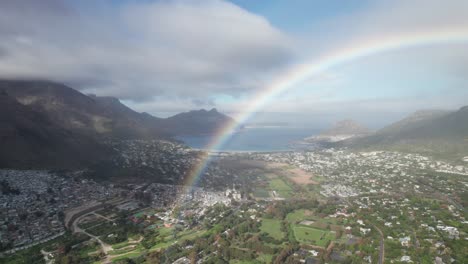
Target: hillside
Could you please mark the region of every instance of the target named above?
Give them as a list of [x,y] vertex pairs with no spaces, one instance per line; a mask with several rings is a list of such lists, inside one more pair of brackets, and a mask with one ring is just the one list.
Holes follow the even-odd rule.
[[3,90],[0,94],[0,146],[0,167],[17,168],[76,168],[92,164],[112,153],[107,147],[90,138],[57,126],[45,115],[17,102],[14,98],[9,96]]
[[468,105],[454,112],[442,111],[419,111],[402,120],[388,126],[371,135],[360,138],[348,140],[340,144],[340,146],[348,146],[354,148],[387,149],[391,149],[415,152],[419,152],[436,155],[445,155],[453,157],[468,154]]
[[218,112],[214,109],[210,111],[201,110],[182,113],[169,118],[158,118],[146,113],[139,113],[122,104],[117,98],[109,97],[99,97],[92,95],[85,95],[65,85],[48,81],[22,80],[0,80],[0,91],[2,95],[0,103],[0,138],[2,145],[0,152],[0,167],[20,168],[66,168],[87,166],[103,160],[109,160],[112,151],[102,142],[128,140],[148,140],[171,139],[179,135],[193,135],[214,133],[232,119]]
[[0,88],[21,103],[38,112],[42,113],[58,126],[63,128],[81,132],[91,136],[120,139],[149,139],[168,138],[179,135],[213,134],[218,128],[233,120],[229,117],[218,112],[214,108],[210,111],[200,110],[183,113],[167,118],[158,118],[146,113],[139,113],[122,104],[117,98],[109,97],[100,97],[92,95],[85,95],[65,85],[48,81],[24,80],[0,80]]
[[361,137],[370,133],[369,129],[360,124],[355,121],[347,119],[340,121],[335,124],[329,129],[322,132],[317,136],[307,137],[304,142],[315,143],[330,143],[339,142],[348,139],[357,137]]
[[181,135],[194,135],[212,134],[214,133],[229,123],[234,122],[232,118],[220,113],[214,108],[208,111],[203,109],[178,114],[174,116],[170,117],[165,120],[165,124],[167,128],[171,133]]
[[408,131],[414,129],[423,125],[429,123],[438,118],[450,113],[450,111],[442,110],[421,110],[412,114],[401,120],[391,124],[383,128],[376,133],[379,134],[386,134],[388,135],[401,133],[404,131]]
[[361,135],[370,133],[370,130],[362,125],[353,120],[348,119],[337,122],[333,127],[321,133],[321,135],[327,136],[348,135]]
[[120,103],[118,99],[106,97],[102,98],[85,95],[73,89],[62,84],[44,81],[0,81],[0,89],[5,91],[19,102],[47,116],[54,124],[63,128],[86,134],[90,136],[99,137],[124,139],[147,138],[155,138],[167,136],[163,131],[157,129],[151,122],[147,122],[142,118],[140,114],[128,108]]

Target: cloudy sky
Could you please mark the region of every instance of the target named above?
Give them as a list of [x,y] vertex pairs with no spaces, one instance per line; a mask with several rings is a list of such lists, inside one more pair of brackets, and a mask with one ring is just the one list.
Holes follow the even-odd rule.
[[[361,0],[294,1],[208,0],[153,1],[149,0],[82,0],[1,0],[0,6],[0,78],[39,78],[63,82],[86,93],[115,96],[134,109],[151,113],[157,116],[167,116],[181,111],[215,107],[220,111],[234,115],[251,103],[255,95],[267,87],[279,76],[304,63],[312,63],[323,55],[370,38],[383,38],[387,35],[440,31],[456,28],[468,34],[468,0],[391,0],[387,1]],[[320,124],[347,118],[354,118],[371,126],[378,127],[416,110],[436,108],[453,109],[468,104],[468,42],[440,42],[401,48],[368,56],[342,64],[315,75],[289,89],[265,105],[252,120]]]

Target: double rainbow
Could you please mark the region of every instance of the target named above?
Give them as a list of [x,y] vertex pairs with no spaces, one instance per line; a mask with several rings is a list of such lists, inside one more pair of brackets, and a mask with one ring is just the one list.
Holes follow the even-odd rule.
[[[274,98],[289,89],[315,75],[323,72],[333,67],[365,57],[389,51],[419,46],[438,44],[461,43],[468,42],[468,28],[461,28],[457,29],[449,29],[426,32],[418,32],[376,37],[355,42],[345,48],[336,50],[330,53],[320,57],[310,63],[297,66],[291,69],[272,82],[253,97],[247,107],[234,118],[237,122],[228,124],[218,131],[206,148],[206,150],[219,150],[238,128],[239,124],[245,123],[253,114],[263,107]],[[202,157],[201,162],[195,164],[185,181],[185,187],[190,188],[198,183],[205,171],[207,166],[212,159],[208,153]]]

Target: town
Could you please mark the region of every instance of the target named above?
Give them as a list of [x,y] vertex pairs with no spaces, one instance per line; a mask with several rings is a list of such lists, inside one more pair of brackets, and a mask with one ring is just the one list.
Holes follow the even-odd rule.
[[63,223],[64,215],[65,210],[96,200],[105,200],[117,195],[117,190],[109,186],[103,186],[91,180],[83,179],[79,179],[70,175],[60,177],[58,174],[42,171],[34,171],[0,170],[0,179],[2,194],[0,197],[0,213],[1,243],[2,249],[14,248],[17,249],[22,249],[31,244],[47,240],[56,235],[64,233],[65,227]]
[[[134,182],[118,182],[98,181],[84,177],[86,172],[55,172],[6,170],[0,171],[2,190],[0,218],[3,255],[7,263],[13,263],[19,258],[56,263],[68,260],[103,263],[125,263],[129,260],[141,263],[215,263],[222,260],[231,263],[438,263],[464,263],[468,257],[463,249],[468,246],[467,198],[468,186],[466,161],[453,162],[439,161],[422,155],[383,151],[355,152],[343,149],[265,153],[212,153],[215,157],[196,186],[183,186],[179,178],[168,183],[152,182],[145,177]],[[118,163],[130,167],[132,163],[158,170],[159,174],[178,173],[178,177],[200,159],[200,152],[165,142],[128,141]],[[157,144],[157,149],[166,148],[169,154],[148,151]],[[66,250],[59,246],[64,242],[71,245]]]

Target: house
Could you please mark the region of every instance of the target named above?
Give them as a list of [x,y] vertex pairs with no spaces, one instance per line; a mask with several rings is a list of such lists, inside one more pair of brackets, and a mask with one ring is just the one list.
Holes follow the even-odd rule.
[[365,235],[371,231],[371,229],[369,228],[360,228],[360,232],[364,235]]
[[399,240],[402,246],[406,247],[410,247],[409,246],[411,239],[408,235],[407,237],[400,238]]
[[437,229],[447,232],[450,239],[459,239],[459,232],[457,228],[455,227],[449,226],[437,225]]
[[311,250],[309,251],[314,257],[318,256],[319,252],[315,250]]
[[412,262],[410,256],[402,256],[400,260],[402,262]]
[[352,231],[352,227],[350,226],[346,226],[345,228],[345,232],[346,234],[350,234]]

